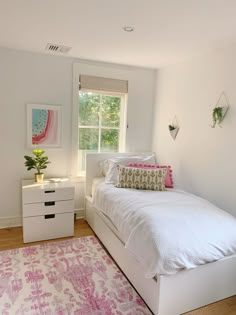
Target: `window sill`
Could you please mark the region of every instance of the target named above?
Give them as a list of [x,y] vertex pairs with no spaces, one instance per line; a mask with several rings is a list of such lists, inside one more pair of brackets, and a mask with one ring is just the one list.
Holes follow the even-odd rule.
[[86,176],[85,173],[84,174],[80,174],[76,176],[71,176],[70,179],[73,183],[80,183],[81,182],[82,183],[83,182],[84,184]]

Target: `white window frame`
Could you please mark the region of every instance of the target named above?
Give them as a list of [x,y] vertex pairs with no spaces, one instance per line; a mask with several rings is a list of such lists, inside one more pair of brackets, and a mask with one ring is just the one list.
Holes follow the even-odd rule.
[[[113,65],[108,65],[104,64],[102,65],[94,64],[90,64],[83,62],[75,62],[73,65],[73,104],[71,116],[72,116],[72,132],[71,155],[71,161],[69,169],[70,173],[69,174],[70,178],[76,182],[84,182],[85,174],[78,173],[78,110],[79,88],[79,81],[80,75],[88,75],[108,78],[121,80],[125,80],[129,81],[130,77],[131,77],[130,70],[126,69],[127,68],[121,69]],[[123,148],[123,152],[126,152],[127,141],[126,125],[127,127],[127,113],[128,109],[127,104],[123,114],[125,128],[122,129],[123,134],[121,138],[124,139]],[[128,104],[128,96],[126,93],[125,99],[125,103]]]
[[[105,127],[101,125],[101,119],[99,119],[99,125],[97,126],[80,126],[79,123],[79,113],[78,116],[77,115],[78,119],[77,118],[78,124],[78,152],[80,151],[79,148],[79,128],[84,129],[82,128],[91,129],[99,129],[98,151],[96,152],[100,153],[101,152],[101,130],[104,129],[114,129],[119,130],[119,137],[118,152],[125,152],[126,139],[127,119],[127,94],[123,93],[107,91],[85,89],[81,89],[80,91],[85,92],[98,93],[96,94],[103,95],[112,96],[116,96],[121,98],[120,111],[120,126],[118,127]],[[78,175],[81,176],[85,176],[85,171],[78,171]],[[79,109],[79,92],[78,95],[78,107]],[[79,170],[79,162],[77,162],[78,168]],[[78,159],[78,155],[77,153],[77,157]],[[100,108],[101,110],[101,105]]]
[[[109,127],[101,126],[101,121],[99,118],[99,126],[79,126],[79,122],[78,124],[78,128],[98,128],[99,130],[104,129],[116,129],[120,131],[119,142],[119,152],[124,152],[125,150],[126,138],[127,116],[127,94],[123,93],[102,91],[94,90],[83,89],[79,91],[85,92],[98,93],[96,94],[111,96],[116,96],[121,98],[120,115],[120,127]],[[98,153],[100,153],[100,142],[101,132],[99,132],[99,146]]]

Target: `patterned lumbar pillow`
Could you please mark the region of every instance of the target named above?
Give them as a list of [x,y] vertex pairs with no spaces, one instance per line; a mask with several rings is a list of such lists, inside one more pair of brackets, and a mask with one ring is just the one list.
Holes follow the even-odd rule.
[[172,171],[171,166],[163,165],[159,166],[161,165],[142,164],[143,163],[129,163],[129,164],[125,166],[129,166],[127,167],[142,168],[146,169],[155,168],[166,168],[167,170],[165,180],[165,187],[168,188],[174,188],[173,178],[172,175]]
[[115,187],[122,188],[131,188],[147,190],[163,191],[167,190],[165,188],[165,184],[166,168],[150,169],[146,169],[127,167],[120,165],[118,167],[118,182]]

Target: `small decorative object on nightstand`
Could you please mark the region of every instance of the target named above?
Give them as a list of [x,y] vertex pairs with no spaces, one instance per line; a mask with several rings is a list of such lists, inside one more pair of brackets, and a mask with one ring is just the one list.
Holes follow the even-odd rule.
[[35,149],[31,152],[34,154],[34,157],[26,155],[24,157],[26,161],[25,160],[25,165],[27,168],[27,170],[36,169],[37,171],[37,173],[35,173],[35,182],[42,183],[43,183],[44,179],[44,173],[41,172],[42,169],[46,169],[48,164],[51,162],[47,160],[49,159],[48,158],[45,154],[44,156],[45,151],[41,149]]
[[22,197],[23,219],[23,237],[24,243],[50,239],[71,236],[74,234],[74,186],[70,181],[52,182],[46,181],[43,183],[36,183],[32,180],[22,180]]

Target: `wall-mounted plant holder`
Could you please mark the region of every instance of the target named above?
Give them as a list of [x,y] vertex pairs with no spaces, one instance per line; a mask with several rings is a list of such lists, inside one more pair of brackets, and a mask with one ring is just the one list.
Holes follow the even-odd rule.
[[222,92],[216,105],[213,109],[212,114],[212,126],[210,127],[214,128],[218,125],[220,127],[222,127],[222,123],[224,119],[229,108],[229,105],[226,96],[224,92]]
[[175,116],[172,122],[173,123],[168,126],[168,127],[170,134],[173,139],[174,141],[178,133],[179,129],[179,127],[176,116]]

